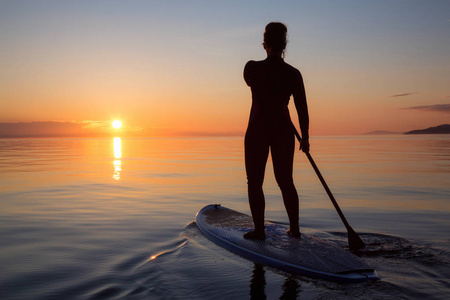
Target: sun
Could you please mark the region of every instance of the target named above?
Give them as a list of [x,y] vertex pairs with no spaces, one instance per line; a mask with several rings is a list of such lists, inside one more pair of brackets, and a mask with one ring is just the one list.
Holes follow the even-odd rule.
[[122,122],[119,120],[114,120],[112,123],[113,128],[118,129],[120,129],[122,126]]

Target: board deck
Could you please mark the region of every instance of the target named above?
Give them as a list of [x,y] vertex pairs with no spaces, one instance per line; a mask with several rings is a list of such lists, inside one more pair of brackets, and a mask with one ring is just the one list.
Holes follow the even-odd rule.
[[197,213],[196,224],[203,234],[217,244],[240,255],[260,263],[292,272],[314,277],[337,281],[356,282],[379,279],[378,275],[374,269],[355,255],[329,242],[324,241],[314,236],[303,233],[300,239],[290,237],[286,234],[287,226],[282,224],[266,222],[266,239],[262,241],[244,239],[242,234],[253,229],[253,222],[251,216],[215,204],[206,206]]

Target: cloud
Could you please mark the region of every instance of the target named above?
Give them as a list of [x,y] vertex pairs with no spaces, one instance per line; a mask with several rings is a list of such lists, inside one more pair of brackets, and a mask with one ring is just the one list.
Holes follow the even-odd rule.
[[408,107],[404,109],[411,109],[415,110],[428,111],[446,113],[450,113],[450,104],[435,104],[437,105],[420,106]]
[[409,93],[405,93],[392,95],[389,97],[402,97],[411,95],[415,94],[419,94],[416,92],[407,92]]
[[45,137],[109,137],[119,134],[123,136],[137,136],[142,135],[143,128],[139,127],[125,126],[119,131],[112,128],[111,121],[98,121],[88,120],[86,121],[71,121],[67,122],[45,121],[6,123],[0,123],[0,138]]
[[85,128],[87,127],[85,122],[65,122],[43,121],[39,121],[37,122],[30,122],[8,123],[0,123],[0,137],[76,137],[74,136],[80,137],[97,136],[102,133],[98,130],[92,130]]

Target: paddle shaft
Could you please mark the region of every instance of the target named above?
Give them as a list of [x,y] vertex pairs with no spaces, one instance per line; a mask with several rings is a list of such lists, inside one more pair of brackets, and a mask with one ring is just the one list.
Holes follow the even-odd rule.
[[[316,173],[324,188],[334,206],[346,228],[348,232],[349,241],[349,245],[351,249],[358,249],[364,247],[364,243],[349,224],[346,219],[339,206],[332,193],[320,172],[312,157],[309,152],[305,152],[306,155]],[[294,133],[297,138],[299,142],[301,142],[301,138],[296,128],[293,125]]]
[[338,213],[346,228],[349,229],[350,227],[338,204],[326,183],[319,170],[310,154],[311,153],[305,153],[312,166],[315,171],[325,190],[333,204]]

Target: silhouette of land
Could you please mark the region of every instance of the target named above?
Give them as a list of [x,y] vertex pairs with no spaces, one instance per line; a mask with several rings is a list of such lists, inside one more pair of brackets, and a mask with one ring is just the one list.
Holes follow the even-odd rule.
[[407,134],[450,134],[450,124],[444,124],[435,127],[431,127],[426,129],[416,130],[411,131],[404,133]]
[[450,124],[444,124],[442,125],[441,125],[424,129],[414,130],[406,132],[395,132],[391,131],[377,130],[365,133],[363,134],[366,135],[389,135],[410,134],[450,134]]
[[382,130],[375,130],[377,131],[373,131],[365,133],[365,135],[389,135],[404,134],[401,132],[384,131]]

